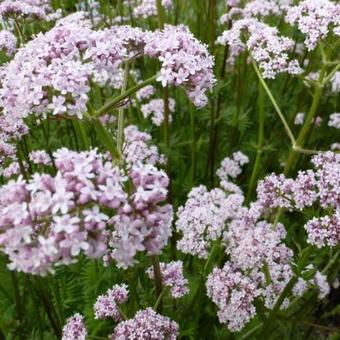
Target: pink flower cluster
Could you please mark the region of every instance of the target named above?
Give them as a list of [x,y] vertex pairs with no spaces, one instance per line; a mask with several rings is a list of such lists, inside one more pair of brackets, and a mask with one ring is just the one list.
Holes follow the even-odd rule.
[[[258,207],[253,206],[249,209],[244,208],[242,216],[231,221],[224,233],[224,240],[226,252],[230,259],[221,270],[216,267],[208,277],[207,286],[208,295],[219,308],[218,315],[221,323],[226,323],[228,328],[234,332],[243,328],[248,321],[256,315],[256,309],[254,303],[255,298],[262,300],[266,308],[272,309],[289,281],[293,276],[291,265],[293,258],[293,253],[283,242],[286,232],[282,224],[277,224],[275,230],[272,224],[259,220]],[[307,281],[300,279],[293,289],[294,295],[302,295],[310,287],[318,286],[320,290],[320,298],[325,297],[327,284],[324,277],[321,285],[320,272],[318,276]],[[281,308],[286,308],[289,304],[289,297],[283,301]]]
[[[123,172],[94,150],[78,153],[63,148],[53,154],[57,171],[55,176],[35,173],[27,183],[20,177],[15,181],[11,181],[0,188],[0,246],[9,259],[9,269],[43,275],[52,271],[54,265],[73,263],[82,251],[88,256],[97,258],[105,255],[105,260],[114,259],[122,266],[131,265],[136,252],[145,250],[151,254],[159,253],[166,243],[171,233],[172,207],[168,205],[159,205],[166,199],[168,180],[166,174],[150,165],[134,165],[128,172],[133,187],[128,195],[124,190],[124,184],[127,178]],[[111,218],[101,211],[101,207],[113,210]]]
[[228,6],[232,7],[227,13],[221,16],[220,21],[222,24],[232,20],[244,18],[259,18],[259,19],[267,17],[271,15],[279,16],[283,14],[289,7],[291,3],[291,0],[253,0],[245,2],[243,8],[240,7],[238,2]]
[[[240,19],[242,20],[235,21],[231,29],[223,32],[222,36],[217,39],[217,42],[223,45],[228,44],[231,50],[230,55],[231,60],[235,59],[241,53],[246,49],[248,50],[251,56],[258,64],[263,73],[263,77],[272,79],[276,77],[277,74],[285,72],[292,74],[300,74],[302,71],[296,59],[289,60],[288,51],[292,50],[294,45],[294,41],[286,37],[279,36],[277,29],[259,21],[253,18]],[[243,42],[242,37],[245,37],[245,42]]]
[[161,62],[160,79],[164,85],[183,86],[192,100],[196,105],[201,106],[206,103],[205,91],[213,86],[213,58],[209,55],[206,46],[202,45],[184,26],[167,26],[163,31],[149,32],[127,26],[114,26],[109,29],[95,31],[91,29],[83,13],[61,19],[53,29],[44,34],[39,34],[16,53],[15,58],[1,69],[0,104],[3,108],[3,114],[0,118],[1,122],[1,131],[6,135],[5,142],[19,138],[28,131],[22,119],[31,114],[44,117],[50,113],[54,115],[66,115],[81,118],[87,110],[88,95],[90,91],[90,80],[101,85],[109,84],[118,89],[122,83],[122,63],[132,57],[145,55],[158,58]]
[[105,256],[104,260],[107,264],[112,259],[116,261],[118,266],[125,268],[134,264],[134,257],[138,251],[145,251],[149,255],[153,255],[160,254],[171,235],[171,226],[173,215],[173,211],[172,206],[168,204],[164,205],[159,205],[166,200],[169,180],[165,172],[157,170],[154,166],[150,165],[137,166],[135,164],[129,171],[129,176],[135,189],[131,195],[129,200],[118,210],[118,214],[109,219],[108,223],[114,226],[114,230],[108,237],[109,250]]
[[[183,261],[173,261],[169,263],[160,263],[162,282],[163,286],[170,288],[170,293],[173,298],[179,298],[185,295],[189,292],[188,285],[188,280],[184,277],[183,272]],[[149,267],[146,272],[150,279],[154,279],[154,271],[152,267]]]
[[242,213],[243,196],[239,194],[233,194],[228,196],[223,190],[216,188],[210,191],[202,185],[192,189],[184,206],[179,207],[177,214],[178,218],[176,222],[176,227],[177,231],[182,233],[182,237],[177,244],[177,248],[183,252],[188,254],[195,255],[201,258],[207,258],[209,251],[212,242],[221,239],[223,233],[226,227],[227,220],[234,218]]
[[148,85],[143,88],[137,91],[136,93],[136,97],[138,101],[141,101],[145,99],[149,99],[151,96],[155,94],[155,87],[151,85]]
[[166,163],[166,159],[164,155],[159,153],[157,146],[149,144],[152,138],[150,134],[138,130],[137,126],[131,125],[124,129],[125,142],[123,150],[124,159],[128,166],[131,166],[138,163],[156,165],[163,165]]
[[1,30],[3,31],[0,31],[0,50],[3,50],[9,56],[13,55],[16,50],[17,39],[16,38],[14,34],[9,31],[5,30]]
[[205,106],[207,102],[207,98],[205,94],[206,90],[212,88],[215,82],[213,71],[214,61],[213,57],[209,55],[207,47],[198,41],[190,32],[187,27],[182,25],[176,26],[166,25],[163,31],[157,31],[153,34],[146,36],[145,43],[145,54],[159,59],[161,63],[161,70],[158,79],[163,86],[170,85],[181,86],[185,88],[189,97],[194,104],[199,107]]
[[30,151],[29,158],[34,164],[41,165],[51,165],[52,163],[51,157],[48,154],[45,150],[35,150],[31,152]]
[[103,295],[99,295],[94,305],[95,317],[97,319],[113,318],[117,322],[122,320],[122,317],[118,307],[119,304],[125,303],[128,299],[128,289],[127,285],[124,284],[120,285],[115,285],[110,289]]
[[219,168],[216,173],[219,178],[221,187],[230,192],[241,193],[241,191],[236,185],[231,182],[231,179],[234,179],[242,173],[242,168],[245,164],[249,163],[249,158],[241,152],[237,151],[238,152],[233,153],[231,157],[227,157],[223,159]]
[[[134,7],[133,12],[134,16],[140,16],[144,18],[145,19],[149,17],[157,15],[157,6],[156,1],[158,0],[139,0],[139,1],[136,7]],[[163,7],[169,10],[172,6],[172,0],[162,0],[161,2]]]
[[209,275],[206,284],[207,290],[207,294],[218,307],[219,309],[218,313],[219,321],[226,324],[231,331],[238,331],[243,328],[246,323],[256,314],[256,310],[253,304],[254,300],[258,294],[256,286],[253,282],[239,271],[234,268],[227,262],[222,269],[214,268],[213,272]]
[[306,36],[305,41],[306,46],[309,51],[314,49],[319,41],[325,38],[329,32],[329,26],[334,25],[334,34],[340,35],[340,5],[328,0],[305,0],[300,2],[297,6],[289,7],[285,20],[292,25],[296,24],[301,32]]
[[62,340],[85,340],[87,336],[87,331],[85,327],[84,321],[84,317],[78,313],[77,313],[68,319],[64,327],[63,326]]
[[153,309],[147,307],[146,309],[138,311],[133,318],[119,323],[114,330],[114,333],[110,337],[111,340],[141,339],[154,339],[175,340],[179,333],[179,329],[178,324],[174,321],[170,320],[169,318],[156,313]]
[[318,202],[320,206],[332,215],[311,219],[305,226],[308,236],[308,241],[313,244],[319,247],[326,245],[334,246],[338,244],[340,240],[339,235],[340,226],[338,212],[340,205],[340,194],[338,189],[340,186],[340,156],[331,152],[327,152],[313,157],[312,161],[316,169],[314,170],[300,171],[295,179],[289,179],[282,175],[277,175],[273,174],[268,176],[262,181],[260,181],[257,190],[259,203],[265,208],[276,208],[281,207],[289,209],[303,209],[309,207]]
[[[157,126],[161,126],[164,120],[164,100],[162,99],[152,99],[147,103],[142,105],[141,108],[144,118],[146,118],[151,117],[152,123]],[[169,112],[172,113],[175,111],[175,101],[173,98],[169,98]],[[172,121],[172,117],[170,114],[169,118],[170,122]]]
[[42,1],[18,0],[12,1],[14,0],[3,0],[0,5],[0,17],[3,19],[14,16],[21,16],[26,17],[32,20],[46,20],[47,18],[46,13],[42,5]]

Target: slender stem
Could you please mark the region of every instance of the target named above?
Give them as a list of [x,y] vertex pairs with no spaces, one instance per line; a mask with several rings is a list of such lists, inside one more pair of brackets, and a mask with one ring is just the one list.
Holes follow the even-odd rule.
[[[117,150],[121,157],[122,153],[122,152],[124,140],[124,108],[122,105],[119,109],[118,114],[118,121]],[[127,83],[128,83],[129,69],[129,64],[130,63],[126,62],[124,70],[124,75],[122,89],[122,94],[126,91]]]
[[17,18],[15,16],[14,21],[14,25],[19,37],[20,47],[24,42],[24,40],[22,31],[18,22]]
[[294,275],[287,284],[284,289],[280,295],[268,317],[264,323],[263,325],[261,338],[265,339],[267,338],[267,334],[270,332],[271,328],[272,322],[281,306],[286,297],[289,295],[292,289],[296,283],[298,279],[298,277]]
[[162,278],[160,266],[159,259],[157,255],[153,255],[155,256],[151,256],[151,259],[153,267],[154,273],[154,277],[156,293],[156,302],[159,298],[160,299],[159,303],[158,301],[157,312],[161,312],[162,310],[162,296],[161,296],[163,288],[162,283]]
[[323,84],[325,84],[332,79],[335,74],[340,68],[340,61],[334,68],[324,79]]
[[240,337],[240,340],[248,340],[250,336],[251,335],[255,332],[262,327],[263,323],[261,322],[255,326],[246,333]]
[[87,135],[86,128],[85,130],[84,122],[79,120],[72,120],[71,123],[72,124],[74,129],[76,132],[76,133],[78,137],[79,135],[82,146],[83,151],[84,150],[86,150],[90,149],[91,144]]
[[336,263],[337,259],[338,258],[340,254],[340,250],[335,253],[335,254],[329,261],[325,267],[322,271],[322,272],[320,273],[325,274],[331,266],[335,263]]
[[293,134],[284,116],[284,115],[278,105],[270,90],[262,76],[254,60],[252,60],[252,64],[261,84],[265,90],[274,107],[284,126],[287,134],[291,141],[292,146],[295,146],[296,142]]
[[258,144],[256,150],[256,157],[251,176],[250,183],[248,187],[248,190],[246,198],[246,202],[249,203],[251,198],[252,193],[256,183],[258,172],[260,167],[261,157],[263,150],[262,151],[264,140],[264,124],[265,120],[264,97],[264,92],[262,86],[259,81],[258,92]]
[[164,110],[163,133],[164,131],[164,142],[167,148],[169,148],[170,144],[170,127],[169,120],[170,122],[169,101],[169,89],[167,85],[163,90]]
[[157,310],[160,303],[161,303],[164,293],[164,289],[158,297],[153,307],[154,310]]
[[36,287],[38,295],[41,299],[46,312],[48,318],[54,331],[55,335],[59,338],[61,337],[62,329],[61,331],[61,326],[58,321],[57,314],[55,311],[54,307],[49,298],[49,293],[45,290],[45,286],[41,284],[40,280],[36,278]]
[[193,187],[195,182],[196,172],[196,143],[195,124],[195,117],[194,110],[192,105],[190,105],[190,117],[191,137],[191,187]]
[[127,316],[120,306],[118,306],[119,313],[120,313],[122,317],[126,320],[128,320],[128,317]]
[[113,139],[112,136],[99,119],[97,119],[93,121],[98,134],[98,136],[103,144],[107,148],[114,159],[120,159],[120,154],[117,149]]
[[295,143],[292,145],[294,146],[289,155],[284,169],[284,174],[287,175],[293,166],[298,155],[296,148],[302,148],[304,145],[306,137],[311,128],[311,124],[313,120],[319,105],[321,99],[322,91],[322,86],[325,74],[325,67],[323,67],[320,72],[319,80],[317,85],[313,96],[313,100],[309,111]]
[[22,323],[23,319],[23,307],[21,298],[20,293],[18,280],[17,276],[15,272],[11,271],[11,276],[13,287],[15,299],[16,309],[18,319],[19,323]]
[[118,96],[117,96],[110,100],[94,113],[94,117],[98,117],[108,112],[114,107],[122,101],[140,89],[148,85],[156,80],[158,76],[158,74],[155,75],[149,78],[144,81],[137,84]]
[[164,26],[165,20],[165,16],[164,7],[162,6],[162,2],[161,0],[157,0],[156,5],[157,3],[157,10],[158,18],[159,28],[163,28]]

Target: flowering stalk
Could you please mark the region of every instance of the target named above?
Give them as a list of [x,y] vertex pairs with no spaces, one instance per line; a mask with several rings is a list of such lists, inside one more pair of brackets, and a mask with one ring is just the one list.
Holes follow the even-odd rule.
[[[118,113],[118,117],[117,146],[118,152],[121,156],[122,155],[122,151],[124,140],[124,106],[120,106]],[[126,62],[124,70],[124,75],[122,87],[122,92],[123,94],[126,90],[127,85],[128,81],[129,71],[129,64],[130,63]]]
[[150,84],[156,80],[158,76],[158,74],[155,75],[149,78],[144,81],[137,84],[118,96],[110,100],[105,104],[98,110],[94,112],[93,116],[98,117],[99,117],[108,112],[118,104],[131,95],[140,89]]
[[[167,148],[169,148],[170,141],[169,124],[169,114],[170,116],[169,107],[169,90],[168,86],[165,86],[163,90],[164,112],[164,120],[163,124],[164,142]],[[157,6],[158,24],[160,29],[164,29],[165,19],[165,15],[164,8],[163,8],[161,0],[157,0]]]
[[252,64],[255,71],[258,77],[260,82],[265,90],[274,107],[284,126],[287,134],[290,140],[292,145],[295,146],[296,142],[293,134],[282,112],[277,103],[270,90],[262,76],[254,60],[252,60]]
[[[293,275],[283,290],[276,302],[268,317],[264,323],[263,325],[261,338],[266,338],[267,335],[271,328],[271,325],[273,320],[280,309],[281,305],[291,292],[298,280],[298,276],[294,275]],[[305,248],[301,258],[299,262],[298,263],[298,267],[300,270],[300,272],[304,269],[306,265],[309,258],[309,256],[312,252],[313,251],[313,247],[311,246],[307,246],[309,247]]]
[[[312,123],[320,102],[322,92],[325,73],[325,66],[323,66],[320,72],[319,80],[318,81],[313,98],[312,104],[306,118],[294,145],[295,148],[302,148],[304,145],[306,137],[311,127]],[[298,155],[298,151],[293,149],[290,153],[286,162],[284,170],[284,175],[288,175],[290,170],[293,166]]]
[[13,287],[13,288],[15,299],[16,310],[19,323],[21,324],[23,320],[23,307],[22,300],[20,295],[19,286],[17,275],[15,272],[11,271],[11,276]]
[[246,202],[249,203],[251,198],[251,195],[255,186],[260,165],[262,152],[263,152],[264,132],[265,111],[264,104],[264,96],[263,87],[259,81],[258,92],[258,142],[256,148],[256,155],[255,162],[253,168],[247,193]]
[[[209,145],[208,164],[207,162],[208,170],[208,175],[212,186],[213,185],[214,171],[215,166],[216,144],[216,140],[217,130],[216,121],[219,115],[213,98],[212,100],[211,106],[210,125]],[[208,11],[208,16],[209,28],[208,32],[209,46],[211,53],[213,53],[215,49],[216,31],[216,0],[209,0]]]
[[162,311],[162,289],[163,291],[162,282],[162,276],[160,266],[159,259],[157,255],[153,255],[155,256],[151,256],[151,260],[154,272],[155,284],[156,293],[157,311],[160,312]]

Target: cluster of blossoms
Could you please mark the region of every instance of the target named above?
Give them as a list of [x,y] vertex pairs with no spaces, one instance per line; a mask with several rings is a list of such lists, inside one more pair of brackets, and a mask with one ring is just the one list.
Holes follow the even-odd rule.
[[226,263],[222,269],[214,268],[213,272],[209,275],[206,285],[207,287],[207,294],[218,307],[219,309],[218,316],[221,323],[226,323],[229,329],[233,331],[238,331],[256,314],[256,310],[253,304],[253,301],[258,294],[255,284],[248,278],[242,275],[242,273],[234,269],[230,264]]
[[[274,79],[277,74],[285,72],[292,74],[300,74],[302,71],[296,59],[289,60],[288,51],[292,50],[294,46],[294,41],[286,37],[279,36],[277,29],[259,21],[253,18],[246,18],[234,22],[231,29],[223,32],[223,33],[217,40],[217,42],[224,45],[227,44],[230,48],[230,61],[232,61],[245,50],[247,49],[252,57],[258,64],[263,73],[264,78]],[[245,43],[241,39],[245,36]]]
[[245,164],[249,163],[249,158],[241,152],[237,151],[238,152],[233,153],[231,157],[227,157],[223,159],[219,168],[216,173],[219,178],[221,187],[230,192],[241,193],[241,192],[237,186],[231,182],[231,179],[234,179],[242,173],[242,168]]
[[202,185],[192,189],[188,195],[188,199],[184,206],[179,207],[177,214],[178,218],[176,222],[177,231],[183,234],[182,238],[177,242],[177,248],[183,252],[188,254],[195,255],[201,258],[207,258],[210,252],[211,242],[221,239],[227,221],[240,214],[242,210],[243,196],[239,194],[226,195],[225,191],[218,188],[208,191],[206,187]]
[[179,333],[179,328],[178,324],[174,321],[170,320],[169,318],[156,313],[153,309],[149,308],[144,309],[137,312],[135,316],[131,319],[121,322],[115,327],[114,332],[110,337],[111,340],[142,339],[158,339],[175,340]]
[[[59,264],[71,264],[82,250],[87,256],[97,258],[103,256],[106,262],[113,258],[121,267],[131,265],[136,252],[145,250],[150,254],[158,254],[166,244],[171,232],[172,206],[160,204],[166,199],[168,180],[166,174],[151,165],[133,165],[126,174],[94,150],[78,153],[63,148],[53,154],[57,171],[55,176],[35,173],[26,183],[20,176],[16,181],[11,181],[0,188],[0,248],[9,258],[9,269],[43,275],[54,270],[53,266]],[[131,192],[125,193],[124,184],[129,177],[131,181]],[[110,217],[106,212],[112,211]],[[100,210],[105,208],[105,213]]]
[[108,223],[114,225],[114,230],[110,235],[108,243],[110,248],[104,259],[107,264],[112,259],[116,261],[118,266],[125,268],[134,264],[134,257],[138,251],[145,251],[150,255],[160,254],[171,235],[171,227],[173,212],[171,205],[159,205],[167,198],[167,188],[169,180],[165,172],[158,170],[151,165],[146,165],[142,167],[138,166],[133,166],[129,172],[129,176],[133,185],[136,189],[132,195],[130,201],[125,203],[119,211],[119,213],[111,218]]
[[0,31],[0,50],[2,50],[9,56],[13,55],[13,54],[16,50],[17,39],[16,38],[14,34],[9,31],[5,30],[1,30],[3,31]]
[[31,162],[37,165],[51,165],[52,163],[51,157],[48,154],[45,150],[36,150],[31,152],[30,151],[29,158]]
[[153,34],[147,36],[145,40],[146,44],[144,48],[146,54],[153,57],[157,57],[161,63],[161,70],[158,79],[163,86],[170,85],[180,86],[184,87],[189,97],[194,104],[199,107],[205,106],[207,102],[205,91],[212,88],[215,81],[213,73],[214,59],[209,54],[207,47],[201,43],[189,32],[188,28],[182,25],[176,26],[166,25],[163,31],[157,31]]
[[118,307],[119,304],[125,303],[128,299],[128,291],[127,287],[124,283],[123,285],[115,285],[107,291],[105,295],[100,295],[97,299],[94,305],[95,317],[97,319],[113,318],[114,320],[118,322],[122,320],[122,317]]
[[324,245],[334,246],[338,244],[340,240],[339,236],[340,226],[339,216],[338,212],[340,207],[340,195],[338,189],[340,185],[340,155],[330,152],[314,156],[312,161],[316,169],[314,170],[300,171],[295,179],[286,178],[284,175],[269,175],[264,180],[260,181],[257,189],[258,193],[258,201],[264,208],[268,209],[281,207],[289,209],[301,209],[309,207],[318,202],[321,207],[328,211],[331,215],[313,219],[306,224],[305,228],[308,234],[308,240],[310,243],[320,247]]
[[152,138],[150,134],[143,132],[139,131],[137,127],[133,125],[125,127],[124,132],[125,138],[124,142],[125,142],[123,150],[125,162],[126,162],[128,166],[131,166],[138,163],[155,165],[163,165],[166,163],[166,159],[164,155],[159,153],[157,146],[150,144]]
[[84,321],[84,317],[78,313],[77,313],[68,319],[64,327],[63,328],[62,336],[62,340],[85,340],[87,336],[87,331],[85,327]]
[[[268,208],[279,207],[291,208],[292,202],[296,202],[294,207],[300,209],[311,205],[319,198],[321,206],[338,209],[340,200],[337,191],[339,184],[339,157],[332,153],[314,157],[313,161],[317,168],[315,172],[311,171],[301,172],[296,181],[286,179],[282,176],[271,176],[258,184],[258,200],[252,203],[249,208],[242,206],[244,199],[241,189],[237,194],[228,194],[223,190],[216,188],[209,191],[203,186],[195,188],[190,192],[186,204],[178,210],[177,230],[184,234],[176,246],[182,251],[202,258],[207,257],[212,241],[219,241],[224,248],[229,259],[222,269],[215,268],[209,276],[206,284],[208,295],[218,307],[218,316],[221,323],[225,323],[231,331],[239,331],[256,314],[255,299],[260,299],[266,308],[272,309],[286,286],[294,275],[291,265],[293,261],[293,252],[284,243],[286,232],[284,226],[278,222],[275,227],[261,218],[266,215]],[[247,157],[238,152],[223,161],[218,173],[221,180],[227,182],[241,173],[241,165],[247,163]],[[307,280],[300,279],[293,289],[294,295],[301,295],[309,288],[316,287],[320,290],[319,297],[323,298],[329,292],[329,286],[324,276],[315,270],[315,276]],[[329,245],[339,236],[339,215],[336,213],[330,217],[331,221],[323,230],[323,234],[314,232],[314,236],[326,238]],[[285,298],[280,308],[286,308],[289,304],[289,298]]]
[[91,29],[89,21],[85,18],[83,11],[59,20],[56,26],[45,34],[39,34],[19,50],[12,61],[1,69],[0,104],[3,108],[3,115],[0,119],[6,122],[0,126],[8,136],[6,140],[18,138],[28,131],[23,119],[30,114],[44,117],[49,113],[56,115],[67,115],[82,118],[87,109],[88,95],[91,89],[90,80],[100,85],[109,84],[117,89],[122,85],[123,65],[124,61],[134,56],[145,55],[158,58],[161,63],[160,81],[165,85],[183,86],[192,100],[196,105],[201,106],[206,103],[205,91],[213,86],[214,81],[213,72],[213,58],[209,55],[206,46],[202,45],[184,26],[168,26],[162,31],[144,32],[140,29],[127,26],[114,26],[109,29],[96,31]]
[[[149,17],[157,15],[157,5],[156,0],[139,0],[138,6],[134,7],[133,12],[134,16],[139,16],[144,18],[145,19]],[[161,2],[163,7],[166,9],[170,9],[172,6],[172,0],[162,0]]]
[[272,15],[279,16],[285,13],[291,3],[291,0],[253,0],[245,3],[243,8],[239,7],[240,3],[235,3],[231,5],[227,5],[232,8],[225,14],[221,16],[220,21],[222,24],[232,20],[243,18],[264,18]]
[[3,0],[0,5],[0,18],[5,19],[13,17],[23,17],[32,20],[47,20],[45,21],[53,20],[61,16],[60,10],[54,13],[49,0]]
[[15,175],[21,174],[20,173],[20,166],[18,162],[17,161],[13,161],[11,164],[6,167],[1,169],[0,171],[0,175],[6,178],[9,178]]
[[228,157],[223,160],[220,168],[217,173],[220,178],[223,189],[216,188],[209,191],[205,186],[201,185],[192,189],[188,195],[188,198],[184,206],[179,207],[177,214],[178,218],[176,222],[177,231],[181,232],[184,236],[177,242],[177,248],[183,252],[188,254],[195,255],[201,258],[205,258],[208,256],[211,243],[221,239],[227,223],[233,219],[238,218],[242,215],[244,209],[242,206],[244,199],[241,189],[236,185],[230,181],[230,178],[234,178],[241,174],[241,166],[245,164],[249,161],[247,157],[240,152],[236,152],[230,157]]
[[[241,217],[231,220],[224,230],[223,239],[225,250],[230,259],[222,269],[217,268],[208,276],[207,287],[208,295],[219,308],[218,315],[221,323],[226,323],[230,331],[239,331],[256,314],[255,299],[262,300],[266,308],[272,309],[286,286],[294,275],[291,266],[293,259],[293,253],[283,242],[286,232],[282,224],[277,224],[275,230],[272,224],[258,220],[261,204],[248,209],[244,207]],[[320,290],[319,297],[323,298],[329,292],[329,286],[324,276],[317,271],[314,278],[307,281],[300,279],[293,289],[294,295],[301,295],[310,287],[316,287]],[[286,298],[280,308],[287,308],[290,299]]]
[[[144,118],[146,118],[151,117],[152,123],[157,126],[161,126],[164,120],[164,108],[165,104],[163,99],[152,99],[147,103],[142,105],[141,108]],[[168,109],[169,107],[169,112],[172,113],[175,111],[175,101],[173,98],[169,98]],[[170,114],[169,119],[170,123],[172,121],[172,117]]]
[[328,122],[328,126],[333,127],[337,129],[340,129],[340,113],[334,113],[330,115],[330,118]]
[[[185,295],[189,292],[188,285],[188,280],[184,277],[183,272],[183,261],[173,261],[169,263],[160,263],[161,274],[162,278],[162,285],[170,289],[170,293],[173,298],[179,298]],[[150,279],[154,279],[154,271],[152,267],[150,267],[146,271]]]
[[340,36],[340,5],[328,0],[303,0],[297,6],[289,7],[285,20],[292,25],[296,24],[301,32],[306,36],[305,41],[306,46],[309,51],[314,49],[319,41],[328,35],[330,26],[334,24],[334,33]]
[[136,97],[138,101],[142,101],[143,100],[148,99],[153,95],[155,94],[155,87],[151,85],[148,85],[143,88],[137,91],[136,93]]

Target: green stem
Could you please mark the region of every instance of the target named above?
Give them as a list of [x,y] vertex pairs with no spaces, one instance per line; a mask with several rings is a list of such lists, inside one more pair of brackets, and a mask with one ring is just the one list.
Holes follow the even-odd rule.
[[76,133],[78,137],[79,135],[82,146],[83,151],[84,150],[86,150],[90,149],[91,145],[90,141],[87,135],[86,128],[85,130],[84,122],[79,120],[72,120],[71,123],[72,124],[74,129],[76,132]]
[[[124,108],[122,105],[119,109],[118,114],[118,122],[117,143],[117,149],[121,157],[122,153],[124,140]],[[122,94],[126,91],[127,83],[128,83],[129,69],[129,64],[130,63],[126,62],[124,70],[124,75],[122,89]]]
[[151,259],[154,272],[154,276],[156,295],[156,302],[159,298],[161,300],[158,302],[157,311],[161,313],[162,309],[162,292],[163,288],[162,283],[162,276],[160,266],[159,259],[157,255],[153,255],[155,256],[151,256]]
[[307,135],[311,127],[312,122],[316,113],[321,99],[323,82],[325,74],[325,67],[323,67],[320,72],[319,80],[317,85],[313,96],[313,100],[309,111],[303,125],[290,153],[287,160],[284,170],[284,174],[288,176],[289,172],[294,165],[296,159],[298,155],[296,148],[303,148],[305,141]]
[[114,159],[120,159],[120,154],[117,149],[113,139],[111,135],[99,119],[95,119],[93,122],[95,127],[98,134],[98,136],[101,141],[110,153]]
[[286,132],[288,136],[291,141],[292,146],[295,146],[296,142],[293,134],[283,114],[269,88],[263,78],[254,60],[252,60],[252,64],[261,84],[266,92],[275,109],[285,128]]
[[160,305],[161,302],[164,294],[164,289],[158,297],[153,307],[154,310],[157,310],[159,305]]
[[191,187],[193,187],[195,182],[196,172],[196,144],[195,125],[195,115],[194,110],[192,105],[190,105],[190,117],[191,137]]
[[15,272],[11,271],[11,276],[13,287],[14,294],[15,298],[16,310],[19,323],[21,324],[23,320],[23,307],[21,298],[20,293],[18,280],[17,276]]
[[262,151],[264,140],[264,124],[265,120],[264,97],[264,92],[262,86],[259,81],[258,92],[258,141],[256,151],[256,157],[252,172],[247,194],[246,199],[246,203],[249,203],[251,198],[252,193],[256,184],[258,172],[260,167],[261,157],[263,150]]
[[276,302],[273,309],[272,310],[263,325],[261,338],[263,339],[267,339],[268,337],[267,336],[268,334],[272,328],[273,319],[274,319],[283,302],[285,299],[290,293],[292,289],[296,283],[298,279],[298,277],[294,275],[287,284]]
[[148,85],[156,80],[158,76],[158,74],[155,75],[149,78],[144,81],[137,84],[118,96],[110,100],[94,113],[94,116],[97,117],[109,112],[110,110],[122,101],[140,89]]
[[36,281],[36,287],[38,295],[41,299],[46,312],[48,318],[50,322],[54,332],[57,337],[57,338],[61,338],[61,335],[62,331],[61,326],[57,317],[57,314],[52,303],[51,302],[49,298],[49,294],[46,290],[44,285],[42,284],[41,283],[39,278],[37,278]]
[[14,17],[14,25],[16,30],[18,34],[20,46],[23,45],[24,41],[23,34],[19,24],[16,17],[15,19]]
[[163,29],[165,21],[165,16],[164,7],[162,6],[162,2],[161,0],[157,0],[156,5],[157,3],[157,8],[158,20],[159,28]]

